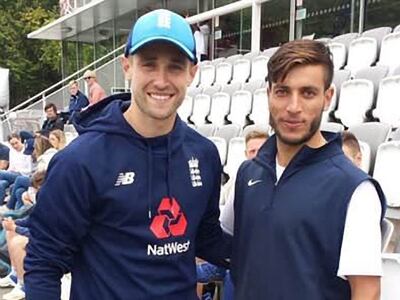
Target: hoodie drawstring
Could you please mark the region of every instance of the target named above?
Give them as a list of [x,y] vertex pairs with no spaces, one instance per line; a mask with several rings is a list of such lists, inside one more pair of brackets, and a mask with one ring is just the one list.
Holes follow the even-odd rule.
[[148,173],[148,189],[147,187],[148,193],[148,216],[150,221],[152,218],[152,180],[153,162],[153,158],[151,145],[147,142],[148,151],[147,152],[148,170],[147,175]]

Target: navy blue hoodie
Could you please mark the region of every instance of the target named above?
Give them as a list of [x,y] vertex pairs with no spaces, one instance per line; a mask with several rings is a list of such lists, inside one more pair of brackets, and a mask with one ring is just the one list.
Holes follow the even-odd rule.
[[111,97],[100,102],[82,114],[76,125],[80,134],[68,147],[56,155],[50,164],[45,182],[39,193],[37,205],[30,220],[31,239],[27,249],[25,282],[27,299],[44,300],[60,299],[59,279],[64,273],[72,272],[71,299],[172,299],[197,299],[195,289],[196,282],[195,255],[220,265],[229,254],[229,243],[225,243],[218,221],[219,211],[218,205],[221,169],[219,156],[216,147],[208,140],[190,128],[177,117],[173,130],[167,135],[154,138],[144,138],[134,131],[124,118],[122,113],[130,105],[130,94],[119,95],[122,100]]
[[237,175],[235,194],[235,220],[232,265],[232,272],[235,285],[235,300],[351,300],[349,283],[337,276],[342,240],[348,204],[355,189],[363,180],[370,180],[375,185],[381,200],[384,215],[385,203],[383,194],[377,182],[351,163],[343,154],[340,134],[324,134],[328,144],[316,149],[304,146],[292,159],[277,183],[276,170],[276,137],[272,136],[262,147],[254,160],[243,163]]

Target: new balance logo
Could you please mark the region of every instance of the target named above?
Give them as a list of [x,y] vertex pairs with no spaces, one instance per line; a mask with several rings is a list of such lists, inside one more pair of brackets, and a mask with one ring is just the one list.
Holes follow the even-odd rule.
[[119,173],[119,174],[114,186],[127,185],[132,184],[134,181],[135,173],[133,172],[127,172],[125,173]]

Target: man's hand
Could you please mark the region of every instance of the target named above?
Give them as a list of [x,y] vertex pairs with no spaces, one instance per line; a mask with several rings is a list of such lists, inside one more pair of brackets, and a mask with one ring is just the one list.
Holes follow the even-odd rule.
[[14,220],[9,217],[3,220],[2,225],[5,230],[15,232],[16,226]]

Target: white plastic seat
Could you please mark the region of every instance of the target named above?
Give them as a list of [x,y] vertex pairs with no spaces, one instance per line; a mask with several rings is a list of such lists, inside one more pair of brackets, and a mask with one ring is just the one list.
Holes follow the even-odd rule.
[[260,54],[257,50],[257,52],[249,52],[243,55],[243,58],[245,58],[249,60],[251,60],[255,57],[259,55]]
[[210,113],[211,98],[209,95],[203,94],[199,94],[194,97],[193,102],[194,100],[193,107],[193,112],[190,118],[190,119],[196,126],[207,123],[206,122],[206,116]]
[[391,300],[400,299],[400,290],[399,286],[400,278],[400,253],[383,253],[382,256],[383,275],[381,279],[381,300]]
[[378,48],[378,43],[376,39],[371,37],[359,37],[351,42],[349,49],[348,58],[346,68],[347,69],[351,70],[352,73],[354,73],[360,69],[370,66],[375,62],[377,58]]
[[240,90],[233,93],[231,100],[231,106],[230,113],[228,116],[228,118],[232,123],[237,124],[243,128],[246,124],[246,119],[247,115],[251,112],[252,102],[252,94],[248,91]]
[[214,83],[216,74],[215,67],[213,64],[206,64],[200,66],[200,73],[201,71],[200,78],[200,84],[199,86],[203,87],[207,87],[212,85]]
[[344,127],[343,125],[338,123],[332,122],[324,122],[326,123],[321,123],[320,128],[321,131],[324,131],[336,133],[343,132],[345,128]]
[[251,62],[250,60],[245,58],[235,60],[233,66],[233,71],[232,82],[236,82],[245,83],[250,76],[251,70]]
[[241,137],[235,137],[230,140],[228,147],[227,159],[225,169],[224,167],[224,172],[228,174],[231,177],[235,176],[240,165],[245,159],[246,161],[245,150],[245,138]]
[[385,217],[382,221],[382,244],[382,252],[386,252],[391,239],[393,235],[394,229],[394,225],[391,221],[386,218]]
[[347,52],[346,47],[344,44],[337,42],[329,42],[328,46],[332,54],[333,62],[335,71],[340,69],[345,65],[347,57]]
[[200,75],[201,71],[199,67],[196,72],[192,82],[191,81],[190,87],[195,87],[199,86],[200,82]]
[[225,85],[229,83],[231,81],[232,77],[232,73],[233,67],[231,63],[226,61],[217,64],[216,69],[216,75],[215,82],[216,84]]
[[268,100],[267,89],[265,88],[260,88],[255,91],[253,95],[253,101],[251,113],[250,112],[249,118],[256,124],[264,125],[268,125],[269,123],[269,109]]
[[251,75],[249,79],[249,81],[259,80],[260,79],[265,80],[268,73],[268,69],[267,67],[269,59],[269,57],[262,55],[256,57],[252,60],[251,69]]
[[368,143],[358,140],[360,147],[362,158],[360,167],[364,172],[369,173],[370,169],[371,161],[371,149]]
[[275,46],[277,47],[272,47],[264,50],[262,51],[262,55],[270,57],[272,57],[279,48],[279,46]]
[[379,60],[377,64],[380,65],[384,65],[388,66],[390,70],[389,75],[395,68],[396,67],[400,65],[400,55],[399,57],[400,49],[400,32],[395,32],[397,33],[391,33],[384,37],[382,41]]
[[242,85],[242,84],[238,82],[234,82],[229,84],[228,85],[222,86],[221,92],[224,92],[229,94],[230,95],[231,95],[238,90],[240,90]]
[[400,76],[394,76],[392,77],[388,77],[383,79],[380,84],[376,105],[376,107],[373,111],[373,116],[378,119],[382,122],[390,125],[394,127],[400,127],[400,102],[398,98],[400,94]]
[[213,137],[208,137],[216,146],[217,147],[221,162],[222,167],[224,165],[225,165],[227,153],[227,144],[226,140],[220,137],[212,136]]
[[223,125],[217,128],[214,135],[221,138],[225,139],[225,140],[228,146],[230,140],[235,137],[239,136],[241,129],[241,127],[236,124],[226,124],[228,125]]
[[219,92],[213,95],[211,99],[211,108],[210,113],[207,119],[212,123],[218,126],[225,124],[225,117],[229,114],[230,106],[231,99],[229,93]]
[[196,127],[195,130],[201,134],[206,137],[210,137],[214,135],[216,128],[217,127],[213,124],[203,124]]
[[178,111],[177,109],[178,114],[183,121],[187,123],[188,122],[188,118],[191,116],[193,109],[193,98],[190,96],[186,96],[184,99],[184,100],[178,109]]
[[386,142],[380,145],[377,152],[374,171],[373,176],[380,184],[385,194],[388,206],[395,207],[400,207],[400,187],[399,183],[400,173],[400,141],[389,141],[391,142]]
[[335,116],[340,119],[342,123],[346,126],[350,126],[362,123],[366,120],[366,112],[372,107],[374,98],[374,87],[372,82],[368,80],[364,79],[356,79],[347,81],[342,84],[338,107],[337,111],[335,111]]
[[227,57],[226,56],[226,61],[232,63],[232,64],[237,60],[243,58],[243,55],[241,54],[234,54],[232,55],[231,55]]
[[258,89],[265,87],[265,80],[259,79],[260,80],[255,80],[250,82],[244,83],[241,89],[244,90],[251,91],[249,92],[253,93]]

